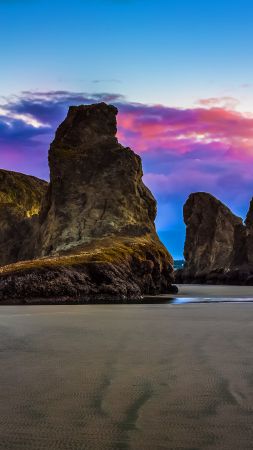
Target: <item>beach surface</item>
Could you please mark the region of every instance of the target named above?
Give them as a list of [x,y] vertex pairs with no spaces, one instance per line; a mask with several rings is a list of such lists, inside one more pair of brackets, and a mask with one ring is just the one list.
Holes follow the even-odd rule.
[[253,302],[253,286],[217,285],[208,285],[200,284],[202,285],[188,284],[177,284],[179,291],[177,294],[164,294],[157,296],[146,296],[147,299],[153,300],[157,299],[164,300],[172,300],[176,303],[191,302],[206,302],[211,301],[215,302],[219,301],[224,302],[229,302],[242,301],[244,302],[249,301]]
[[168,449],[193,450],[212,449],[243,450],[252,449],[253,435],[253,303],[189,303],[177,304],[163,303],[140,305],[4,306],[0,307],[0,355],[1,359],[0,380],[0,450],[157,450]]

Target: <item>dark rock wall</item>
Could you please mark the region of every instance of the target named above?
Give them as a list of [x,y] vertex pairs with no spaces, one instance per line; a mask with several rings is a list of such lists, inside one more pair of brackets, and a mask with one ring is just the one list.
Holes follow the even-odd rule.
[[45,181],[29,176],[14,172],[4,170],[0,170],[0,265],[4,265],[33,255],[30,249],[32,237],[34,221],[40,212],[42,200],[44,198],[48,185]]
[[185,259],[185,268],[176,272],[176,278],[178,282],[210,282],[244,284],[251,283],[251,277],[253,273],[253,202],[251,201],[250,208],[244,225],[241,218],[236,216],[221,202],[211,195],[206,193],[202,192],[191,194],[184,206],[184,219],[186,226],[186,237],[184,253]]
[[155,233],[154,221],[156,214],[156,202],[151,193],[142,181],[142,170],[141,159],[130,149],[121,146],[115,136],[117,131],[116,122],[117,108],[102,103],[98,105],[71,107],[66,119],[59,127],[49,152],[50,178],[50,192],[42,213],[40,245],[38,249],[38,256],[42,255],[57,254],[76,246],[86,244],[95,239],[108,236],[140,236],[146,233]]

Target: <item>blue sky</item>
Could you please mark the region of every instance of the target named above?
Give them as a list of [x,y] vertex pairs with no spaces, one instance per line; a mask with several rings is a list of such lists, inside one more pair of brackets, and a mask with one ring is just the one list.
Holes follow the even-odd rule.
[[[253,65],[251,54],[253,11],[253,2],[246,0],[235,1],[159,0],[50,0],[0,0],[1,25],[0,29],[1,55],[1,68],[0,79],[2,95],[11,94],[28,89],[54,89],[85,90],[113,90],[127,95],[130,100],[181,106],[192,104],[199,98],[221,95],[225,93],[237,92],[250,107],[245,92],[240,92],[241,86],[251,82]],[[101,79],[101,84],[92,82]]]
[[[125,112],[127,104],[137,103],[149,107],[158,105],[180,111],[187,109],[193,111],[197,108],[218,109],[223,111],[222,119],[226,120],[227,135],[221,137],[218,125],[210,131],[210,116],[203,122],[203,114],[195,114],[196,124],[194,142],[203,141],[203,149],[196,159],[196,149],[183,152],[182,148],[173,147],[174,141],[168,140],[166,151],[158,145],[153,154],[150,144],[145,152],[139,138],[136,149],[142,156],[147,181],[158,199],[159,213],[157,226],[160,234],[175,257],[181,257],[183,248],[184,228],[182,220],[182,205],[191,189],[209,190],[216,194],[239,214],[245,214],[248,202],[253,192],[245,166],[251,164],[250,140],[248,134],[241,133],[239,143],[237,135],[232,137],[228,123],[234,120],[235,116],[227,116],[226,111],[238,113],[243,120],[253,114],[253,60],[251,56],[253,45],[253,2],[249,0],[198,1],[194,0],[60,0],[0,0],[0,87],[0,134],[1,130],[1,119],[6,124],[6,111],[12,108],[13,132],[8,131],[8,142],[0,135],[0,167],[32,173],[47,177],[46,156],[48,144],[53,135],[53,128],[66,112],[68,106],[75,93],[82,93],[85,100],[88,95],[117,94],[117,101]],[[68,101],[61,103],[61,113],[55,115],[55,120],[47,118],[52,129],[46,137],[32,125],[27,124],[27,117],[13,117],[15,107],[28,94],[23,91],[29,91],[30,101],[35,102],[36,93],[63,91],[69,92]],[[163,177],[174,177],[176,169],[179,173],[175,183],[180,184],[180,172],[183,178],[188,171],[179,172],[183,166],[187,168],[190,163],[191,179],[188,184],[182,179],[183,188],[176,192],[170,188],[170,182]],[[17,144],[15,127],[21,128],[20,120],[26,127],[33,126],[32,141],[24,140],[22,145]],[[40,139],[45,147],[45,153],[39,152],[30,144]],[[221,181],[214,177],[216,171],[227,180],[224,192],[220,187]],[[238,166],[238,186],[232,196],[228,192],[235,183]],[[159,133],[151,142],[154,147],[161,141]],[[140,130],[140,138],[149,139],[149,135]],[[196,184],[192,181],[194,177],[193,166],[196,162]],[[217,145],[218,139],[222,140],[223,147]],[[221,116],[217,113],[214,120],[219,121]],[[186,139],[194,139],[191,131]],[[239,156],[241,147],[244,157]],[[206,125],[208,136],[203,130]],[[138,126],[135,119],[132,126]]]

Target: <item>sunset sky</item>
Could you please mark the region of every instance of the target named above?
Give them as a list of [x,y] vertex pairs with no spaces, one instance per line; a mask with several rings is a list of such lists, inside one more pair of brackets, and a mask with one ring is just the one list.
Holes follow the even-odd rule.
[[226,203],[237,214],[245,216],[253,191],[252,165],[253,161],[253,0],[173,0],[0,0],[0,167],[48,178],[47,152],[56,128],[66,115],[68,106],[103,101],[115,104],[119,108],[118,135],[120,142],[130,147],[142,156],[145,182],[151,189],[158,201],[157,228],[160,236],[176,259],[183,255],[184,227],[182,216],[182,206],[190,193],[198,190],[210,192]]

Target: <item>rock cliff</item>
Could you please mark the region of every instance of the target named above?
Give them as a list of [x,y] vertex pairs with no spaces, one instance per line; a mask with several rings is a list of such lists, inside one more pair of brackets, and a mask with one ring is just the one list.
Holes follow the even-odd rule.
[[234,215],[225,205],[210,194],[199,192],[190,195],[184,206],[184,219],[186,226],[186,237],[184,250],[185,264],[184,269],[177,271],[176,278],[178,282],[248,284],[252,284],[253,264],[253,202],[251,202],[250,208],[244,225],[242,219]]
[[172,290],[173,272],[173,261],[170,255],[157,236],[154,223],[156,215],[156,201],[142,181],[142,168],[141,159],[130,149],[120,145],[116,137],[117,128],[116,123],[117,110],[114,106],[102,103],[94,105],[70,107],[67,117],[58,129],[49,151],[50,183],[43,200],[38,220],[30,222],[32,241],[19,259],[24,259],[27,252],[32,255],[31,260],[17,263],[0,269],[0,299],[3,303],[13,298],[13,302],[74,301],[117,301],[140,300],[143,294],[157,294]]
[[246,228],[246,243],[244,249],[244,251],[246,251],[247,262],[251,265],[253,265],[253,198],[250,203],[249,209],[246,218],[245,222]]
[[[0,170],[0,265],[4,265],[24,258],[27,251],[26,238],[28,242],[31,237],[32,224],[40,212],[42,199],[44,198],[48,185],[46,182],[33,177],[14,172],[4,170]],[[33,256],[29,254],[28,256]]]
[[120,145],[116,137],[117,128],[116,123],[117,108],[102,103],[98,105],[71,107],[67,117],[57,130],[56,135],[49,152],[50,178],[50,188],[41,219],[41,241],[37,251],[39,256],[54,255],[80,245],[88,244],[94,240],[110,236],[142,236],[148,233],[156,236],[154,224],[156,213],[156,202],[151,193],[142,181],[142,168],[141,159],[129,148],[125,148]]

